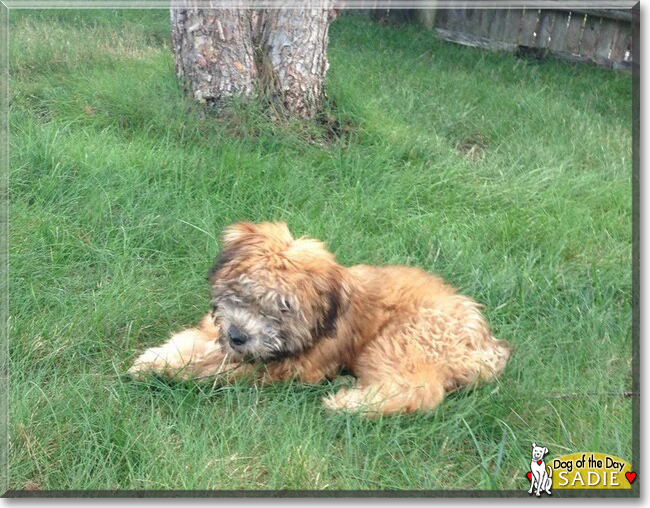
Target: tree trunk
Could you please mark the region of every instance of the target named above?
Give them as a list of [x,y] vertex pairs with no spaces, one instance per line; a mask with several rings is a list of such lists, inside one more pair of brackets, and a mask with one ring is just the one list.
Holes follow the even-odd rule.
[[280,98],[284,107],[293,115],[303,118],[312,118],[321,111],[325,97],[325,76],[329,65],[327,60],[328,30],[331,16],[329,2],[325,0],[320,2],[318,8],[304,9],[276,9],[267,11],[262,36],[263,73],[262,78],[275,96]]
[[322,110],[325,97],[325,75],[328,67],[327,52],[329,23],[333,17],[332,0],[305,0],[305,9],[269,9],[261,11],[220,8],[219,0],[211,0],[209,9],[197,9],[198,0],[174,0],[171,12],[172,37],[175,60],[176,73],[193,97],[202,102],[214,102],[217,107],[224,108],[233,96],[246,96],[256,93],[277,101],[291,114],[301,118],[312,118]]
[[[239,95],[247,96],[253,93],[257,73],[254,55],[249,12],[237,9],[206,9],[192,8],[197,4],[196,0],[175,0],[171,13],[171,27],[176,73],[188,92],[201,103],[213,102],[218,106],[226,100]],[[210,6],[219,7],[219,0],[212,0]]]

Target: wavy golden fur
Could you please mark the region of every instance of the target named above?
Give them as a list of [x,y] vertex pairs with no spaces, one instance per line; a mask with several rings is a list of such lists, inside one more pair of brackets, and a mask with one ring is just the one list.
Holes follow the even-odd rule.
[[224,380],[247,375],[259,382],[275,382],[294,378],[306,383],[318,383],[347,369],[357,378],[355,386],[338,392],[324,399],[326,406],[335,410],[359,411],[368,414],[431,410],[441,402],[446,391],[494,379],[503,369],[510,353],[507,343],[492,336],[478,304],[435,276],[416,268],[396,266],[376,267],[361,265],[348,268],[339,265],[321,242],[307,238],[294,239],[284,223],[239,223],[228,228],[223,235],[223,249],[209,276],[212,290],[212,311],[198,326],[176,334],[162,346],[149,349],[138,358],[129,372],[134,376],[150,371],[178,378],[193,378],[221,373]]

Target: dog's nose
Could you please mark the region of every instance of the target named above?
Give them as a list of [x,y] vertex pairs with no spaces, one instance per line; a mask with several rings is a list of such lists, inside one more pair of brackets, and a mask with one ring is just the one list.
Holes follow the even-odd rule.
[[228,336],[230,341],[235,345],[240,346],[247,342],[249,338],[248,335],[242,332],[233,326],[230,326],[228,330]]

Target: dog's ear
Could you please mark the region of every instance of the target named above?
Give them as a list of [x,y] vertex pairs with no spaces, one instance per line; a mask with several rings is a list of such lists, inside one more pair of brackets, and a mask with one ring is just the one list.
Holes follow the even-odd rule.
[[536,443],[533,442],[532,444],[532,448],[535,448],[536,447]]
[[338,319],[347,311],[350,303],[351,291],[350,287],[345,278],[338,274],[329,279],[329,287],[326,293],[323,297],[323,302],[321,314],[318,318],[316,327],[313,331],[314,336],[318,338],[327,337],[331,338],[335,337]]
[[255,224],[248,222],[240,222],[227,227],[224,231],[222,237],[222,247],[209,272],[208,277],[208,282],[213,283],[217,276],[217,272],[221,270],[240,254],[245,243],[245,240],[256,232],[257,228]]
[[545,456],[548,452],[548,448],[544,447],[543,450],[544,450],[544,454]]
[[230,246],[232,247],[224,247],[220,252],[209,271],[207,279],[212,285],[217,278],[217,274],[229,263],[235,258],[238,252],[236,247]]
[[285,222],[263,222],[258,224],[254,224],[250,222],[241,222],[232,225],[225,229],[222,237],[224,246],[249,241],[256,244],[267,244],[282,247],[286,247],[290,245],[293,239]]

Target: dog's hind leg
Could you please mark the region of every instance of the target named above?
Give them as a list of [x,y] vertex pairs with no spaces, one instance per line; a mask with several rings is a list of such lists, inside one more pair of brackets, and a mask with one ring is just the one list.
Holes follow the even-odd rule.
[[405,387],[398,385],[372,385],[365,387],[339,390],[337,393],[325,398],[324,403],[328,408],[336,411],[361,413],[367,416],[375,416],[381,414],[399,414],[422,410],[430,410],[434,408],[443,400],[444,390],[442,384],[435,388],[427,387]]
[[336,393],[324,399],[325,405],[332,410],[352,412],[358,412],[368,416],[373,416],[381,414],[392,414],[407,413],[417,411],[428,411],[433,409],[443,400],[445,392],[444,379],[439,373],[431,369],[427,369],[407,375],[403,373],[386,376],[382,382],[378,381],[363,385],[363,377],[357,387],[349,389],[341,389]]
[[441,306],[434,309],[426,309],[386,325],[381,334],[362,351],[352,368],[359,381],[359,387],[353,390],[343,390],[327,399],[325,404],[333,409],[383,414],[432,410],[443,400],[445,392],[463,386],[472,386],[482,379],[490,380],[502,369],[500,353],[493,353],[501,343],[493,341],[485,322],[472,301],[458,298],[447,303],[451,310]]
[[219,328],[215,326],[210,316],[205,316],[198,327],[188,329],[174,335],[166,342],[160,346],[151,348],[138,357],[127,373],[134,377],[139,377],[144,374],[151,373],[179,380],[185,380],[217,373],[227,367],[227,358],[216,339],[219,333]]
[[546,486],[545,490],[548,495],[552,495],[550,490],[552,485],[552,472],[553,472],[551,467],[547,465],[545,465],[545,467],[547,471],[546,482]]

